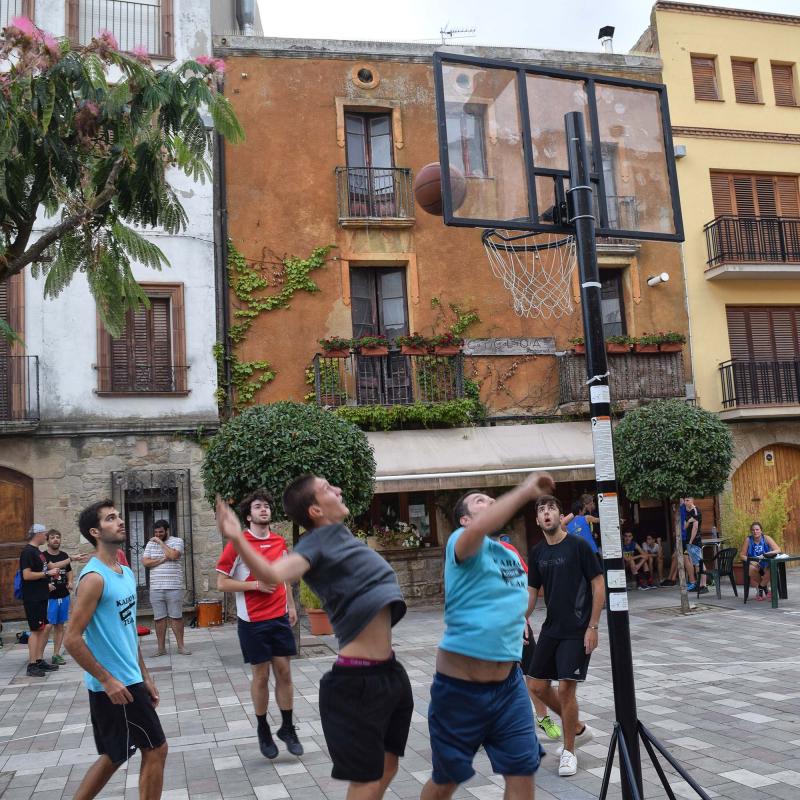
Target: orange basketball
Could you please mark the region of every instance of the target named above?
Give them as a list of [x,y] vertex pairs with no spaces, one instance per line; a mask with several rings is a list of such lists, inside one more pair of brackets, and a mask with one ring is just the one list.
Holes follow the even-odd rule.
[[[422,167],[417,173],[414,179],[413,188],[417,203],[428,213],[435,215],[442,215],[441,167],[439,162],[432,162]],[[463,174],[457,168],[450,166],[450,182],[453,208],[454,212],[463,204],[466,194],[466,181]]]

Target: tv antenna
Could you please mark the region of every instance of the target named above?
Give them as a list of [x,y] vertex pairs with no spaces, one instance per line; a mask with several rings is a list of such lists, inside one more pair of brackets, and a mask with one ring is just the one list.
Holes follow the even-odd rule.
[[476,28],[452,28],[448,23],[440,29],[441,43],[444,44],[455,39],[470,38],[474,37],[476,32]]

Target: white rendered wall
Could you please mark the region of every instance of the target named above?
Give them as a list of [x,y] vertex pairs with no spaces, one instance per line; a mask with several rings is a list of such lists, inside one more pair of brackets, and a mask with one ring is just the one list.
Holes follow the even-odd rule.
[[[96,393],[98,382],[96,316],[95,306],[84,277],[79,274],[57,298],[44,300],[41,283],[25,272],[25,338],[27,354],[39,356],[40,407],[42,423],[75,422],[97,423],[125,419],[162,421],[216,420],[216,367],[211,350],[216,339],[216,303],[214,282],[213,191],[211,180],[202,185],[174,171],[170,179],[188,215],[187,231],[177,237],[160,231],[144,232],[160,246],[171,266],[158,273],[138,265],[133,269],[137,280],[149,283],[184,283],[184,295],[188,397],[99,397]],[[174,0],[176,62],[211,52],[210,0]],[[36,0],[36,24],[58,36],[65,33],[65,0]],[[52,223],[41,212],[35,230],[41,232]]]

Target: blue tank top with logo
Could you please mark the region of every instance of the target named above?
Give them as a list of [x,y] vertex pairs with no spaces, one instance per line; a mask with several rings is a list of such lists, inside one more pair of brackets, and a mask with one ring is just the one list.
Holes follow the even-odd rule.
[[[96,660],[115,678],[127,686],[143,681],[138,659],[138,642],[136,620],[136,581],[129,567],[120,567],[121,574],[110,568],[97,558],[93,556],[81,573],[78,586],[80,592],[80,582],[88,573],[97,573],[103,578],[104,587],[96,609],[84,633],[84,640]],[[90,691],[99,692],[104,690],[95,677],[85,672],[85,685]]]
[[[769,552],[770,548],[763,534],[759,542],[755,542],[754,538],[752,535],[747,538],[749,542],[747,552],[747,556],[751,558],[756,558],[762,556],[764,553]],[[767,565],[766,559],[762,559],[759,563],[759,566],[763,567]]]

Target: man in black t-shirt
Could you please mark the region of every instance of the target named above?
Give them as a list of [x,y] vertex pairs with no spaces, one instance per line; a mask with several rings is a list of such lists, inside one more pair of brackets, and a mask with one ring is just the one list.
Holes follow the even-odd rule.
[[[587,542],[580,537],[569,535],[561,526],[561,505],[555,497],[543,495],[535,503],[537,521],[544,534],[544,540],[535,546],[529,556],[529,585],[537,591],[543,586],[547,615],[539,636],[529,673],[532,677],[534,693],[561,717],[565,744],[560,754],[559,775],[570,776],[577,772],[576,747],[589,741],[594,734],[579,719],[576,691],[577,682],[585,680],[591,653],[597,647],[599,620],[604,600],[604,583],[601,566]],[[550,685],[553,680],[558,680],[558,691]]]
[[39,548],[45,543],[47,527],[40,524],[33,524],[27,533],[28,543],[20,553],[19,568],[22,575],[22,591],[24,608],[31,633],[28,640],[29,662],[26,673],[30,677],[44,677],[49,671],[58,669],[58,666],[47,664],[42,658],[49,635],[49,626],[47,617],[49,594],[49,579],[58,576],[58,569],[48,567],[45,557]]
[[58,575],[52,577],[49,585],[48,620],[53,629],[54,641],[54,652],[52,658],[52,665],[64,665],[65,661],[61,654],[66,622],[69,616],[70,602],[70,592],[72,588],[72,573],[70,557],[64,552],[60,550],[61,540],[61,532],[55,529],[47,531],[47,549],[43,552],[50,569],[58,569]]

